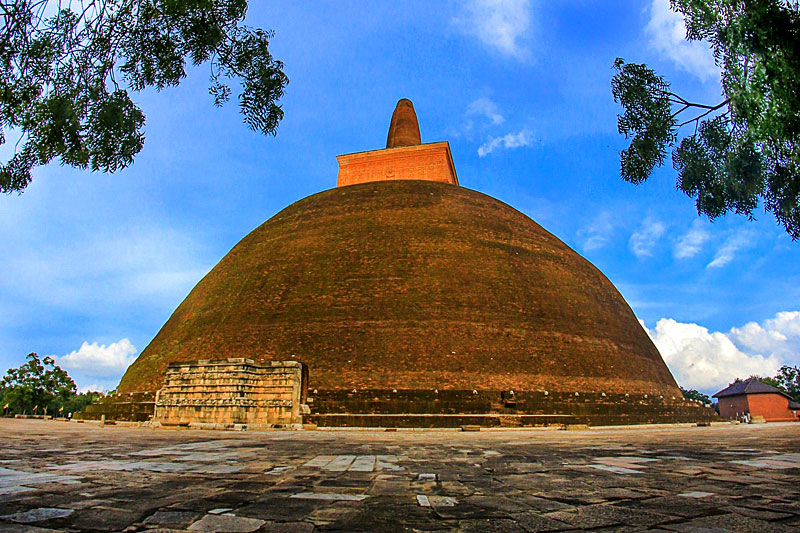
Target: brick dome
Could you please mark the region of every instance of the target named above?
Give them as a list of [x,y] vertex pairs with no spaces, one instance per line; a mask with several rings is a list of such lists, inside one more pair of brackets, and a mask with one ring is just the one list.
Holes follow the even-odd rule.
[[310,390],[496,390],[681,395],[663,360],[621,295],[598,269],[525,215],[489,196],[453,185],[424,181],[385,181],[338,188],[316,194],[292,204],[250,233],[195,287],[123,377],[118,392],[153,391],[160,387],[169,362],[240,357],[262,360],[298,360],[308,365]]

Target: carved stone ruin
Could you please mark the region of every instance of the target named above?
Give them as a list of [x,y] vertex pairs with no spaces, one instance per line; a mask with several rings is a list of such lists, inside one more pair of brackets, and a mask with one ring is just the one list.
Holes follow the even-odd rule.
[[235,426],[260,427],[297,426],[301,425],[306,394],[307,370],[299,361],[276,361],[265,363],[257,363],[251,359],[231,358],[224,360],[203,360],[170,364],[165,379],[165,385],[156,393],[154,421],[165,425],[231,427]]

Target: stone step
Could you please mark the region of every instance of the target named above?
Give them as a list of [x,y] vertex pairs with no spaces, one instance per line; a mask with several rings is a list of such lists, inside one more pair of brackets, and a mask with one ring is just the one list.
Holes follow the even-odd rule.
[[460,428],[464,426],[497,427],[558,426],[567,424],[586,423],[582,418],[569,415],[514,415],[478,414],[362,414],[313,414],[306,417],[308,422],[315,424],[319,427],[365,427],[388,428]]

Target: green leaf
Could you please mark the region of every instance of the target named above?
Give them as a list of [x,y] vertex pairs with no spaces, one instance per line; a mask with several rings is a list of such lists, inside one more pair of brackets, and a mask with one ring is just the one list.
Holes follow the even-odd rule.
[[[34,168],[57,159],[63,164],[113,173],[130,165],[143,146],[145,117],[125,90],[139,91],[151,86],[159,90],[179,84],[185,77],[187,61],[195,65],[210,61],[212,70],[210,92],[217,107],[230,99],[231,87],[220,79],[241,85],[240,106],[247,126],[273,136],[284,113],[278,104],[288,80],[283,71],[283,64],[269,55],[271,32],[243,27],[248,5],[247,0],[100,0],[84,11],[79,4],[18,1],[3,5],[4,41],[0,48],[0,144],[6,142],[4,134],[10,130],[20,132],[19,150],[0,165],[0,192],[21,192],[30,183]],[[51,18],[40,19],[38,12],[56,12]]]
[[[639,183],[648,179],[655,167],[664,163],[665,149],[684,135],[672,153],[673,165],[678,174],[676,181],[677,188],[696,200],[698,213],[714,218],[732,212],[752,218],[759,203],[773,214],[793,240],[800,238],[800,81],[800,2],[780,0],[671,0],[671,8],[684,16],[688,40],[704,40],[710,45],[721,74],[723,101],[717,105],[691,102],[671,92],[668,83],[644,65],[627,64],[619,58],[614,65],[617,73],[612,80],[612,94],[625,110],[618,120],[619,132],[632,140],[630,146],[621,152],[621,176],[628,181]],[[667,114],[673,119],[671,124],[666,120]],[[680,132],[682,126],[693,129]]]

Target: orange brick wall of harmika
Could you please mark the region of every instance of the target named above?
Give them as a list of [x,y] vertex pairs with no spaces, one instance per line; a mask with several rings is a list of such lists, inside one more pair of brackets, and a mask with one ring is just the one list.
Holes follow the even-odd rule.
[[459,185],[448,142],[433,143],[341,155],[337,157],[339,164],[339,172],[337,180],[337,187],[352,185],[369,182],[397,180],[418,180],[439,182]]

